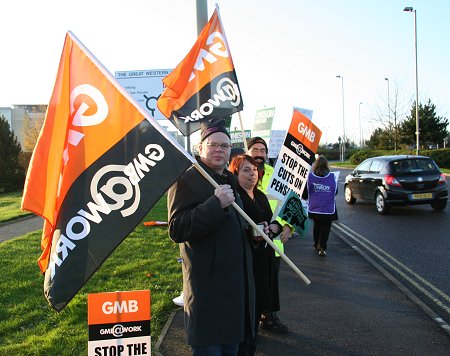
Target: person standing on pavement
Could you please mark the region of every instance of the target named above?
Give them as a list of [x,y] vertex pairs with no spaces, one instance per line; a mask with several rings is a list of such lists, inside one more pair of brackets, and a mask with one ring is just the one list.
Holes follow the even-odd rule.
[[313,229],[314,247],[318,252],[320,256],[326,256],[327,243],[331,229],[332,221],[338,219],[335,198],[338,192],[337,182],[334,174],[330,172],[328,161],[325,157],[319,155],[316,159],[308,176],[306,188],[304,191],[303,198],[308,200],[308,216],[312,219],[314,224]]
[[[263,193],[267,195],[267,188],[274,169],[270,165],[266,163],[268,159],[268,147],[266,141],[260,137],[254,137],[247,140],[248,155],[255,159],[258,164],[259,170],[259,178],[258,187]],[[261,328],[270,331],[281,333],[289,332],[287,326],[281,323],[274,310],[273,312],[264,313],[261,317]],[[284,223],[282,226],[282,231],[280,235],[273,239],[274,244],[284,253],[284,243],[286,243],[291,236],[293,229],[289,224]],[[281,257],[276,254],[276,275],[278,279]],[[277,206],[277,200],[269,198],[269,202],[272,212],[274,212]],[[281,218],[276,220],[282,222]]]
[[[256,312],[255,335],[258,330],[260,318],[262,314],[279,310],[279,296],[278,277],[276,273],[276,269],[275,252],[265,241],[261,236],[257,235],[250,225],[247,231],[251,242],[253,257],[253,270],[255,282],[256,300]],[[258,180],[258,164],[253,158],[248,155],[237,155],[231,162],[229,166],[229,170],[238,176],[238,191],[244,206],[244,210],[255,223],[260,224],[268,225],[268,236],[271,238],[277,236],[281,231],[281,224],[277,221],[270,222],[272,217],[272,211],[266,195],[257,188]]]
[[237,178],[225,169],[230,153],[230,137],[222,120],[213,119],[201,124],[201,141],[198,146],[199,163],[205,170],[220,186],[216,189],[193,167],[187,170],[168,191],[169,234],[171,239],[179,244],[182,260],[185,325],[188,342],[191,346],[194,356],[211,355],[237,355],[239,344],[245,339],[254,337],[254,285],[251,248],[246,234],[244,221],[231,204],[235,202],[243,206],[236,192]]

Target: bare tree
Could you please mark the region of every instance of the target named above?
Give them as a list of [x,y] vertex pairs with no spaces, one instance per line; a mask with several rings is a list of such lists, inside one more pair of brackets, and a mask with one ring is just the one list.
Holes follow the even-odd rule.
[[25,113],[24,123],[23,128],[23,150],[26,152],[32,152],[36,144],[41,129],[44,121],[47,105],[34,105],[31,109],[31,111]]
[[374,113],[370,121],[376,124],[386,132],[387,142],[385,142],[387,149],[392,149],[396,150],[398,148],[399,140],[399,134],[398,129],[401,122],[406,119],[411,99],[406,100],[402,94],[404,92],[396,79],[393,86],[388,81],[388,89],[385,94],[380,95],[380,99],[376,101]]

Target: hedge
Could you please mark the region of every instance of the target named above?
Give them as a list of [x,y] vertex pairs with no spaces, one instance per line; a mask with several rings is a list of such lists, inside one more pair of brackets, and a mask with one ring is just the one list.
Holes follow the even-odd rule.
[[[399,150],[395,151],[389,150],[359,150],[353,153],[350,158],[350,162],[353,164],[358,164],[368,158],[372,157],[390,155],[415,155],[415,150]],[[441,168],[450,168],[450,148],[446,148],[444,149],[422,150],[418,153],[423,156],[427,156],[433,159],[437,164]]]

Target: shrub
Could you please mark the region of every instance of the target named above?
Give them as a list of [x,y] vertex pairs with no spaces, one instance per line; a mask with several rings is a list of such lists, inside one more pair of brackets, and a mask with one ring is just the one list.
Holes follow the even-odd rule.
[[25,177],[24,170],[19,163],[19,156],[21,152],[21,146],[13,132],[10,129],[8,122],[4,116],[0,116],[0,193],[13,192],[23,188],[24,181]]
[[446,149],[441,149],[427,150],[421,151],[420,154],[423,155],[431,157],[438,165],[441,168],[450,168],[450,148],[444,148]]
[[[357,165],[363,161],[368,158],[379,156],[392,155],[415,155],[415,150],[410,149],[393,151],[391,150],[375,150],[364,149],[354,152],[350,158],[350,163]],[[423,150],[418,153],[423,156],[427,156],[431,158],[437,163],[440,168],[450,168],[450,148],[444,148],[446,149]]]

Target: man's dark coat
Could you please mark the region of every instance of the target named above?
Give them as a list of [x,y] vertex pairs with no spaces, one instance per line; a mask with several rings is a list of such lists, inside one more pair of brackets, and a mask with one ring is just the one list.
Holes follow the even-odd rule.
[[[238,344],[244,340],[245,333],[253,332],[254,318],[254,283],[252,271],[252,257],[249,243],[244,228],[245,222],[232,206],[222,210],[219,200],[214,194],[214,188],[193,166],[171,187],[168,194],[169,232],[171,239],[179,244],[183,263],[183,284],[185,324],[189,345],[196,346],[222,344]],[[218,174],[202,164],[205,169],[218,184],[230,184],[233,188],[237,204],[243,206],[236,192],[237,178],[226,170],[226,176]]]

